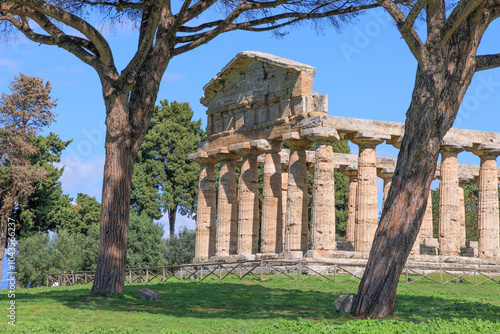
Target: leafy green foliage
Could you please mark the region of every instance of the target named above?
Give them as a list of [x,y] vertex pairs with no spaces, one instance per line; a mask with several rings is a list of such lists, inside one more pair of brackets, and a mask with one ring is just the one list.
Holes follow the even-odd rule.
[[164,213],[169,213],[170,229],[170,235],[174,235],[175,227],[175,214],[178,208],[181,215],[193,217],[196,211],[196,204],[199,176],[199,165],[187,159],[188,154],[196,152],[198,143],[205,138],[205,134],[201,127],[201,119],[196,122],[192,121],[193,113],[188,103],[180,103],[174,102],[169,105],[168,100],[163,100],[160,107],[155,107],[155,112],[142,145],[135,166],[132,187],[131,205],[137,213],[146,213],[150,218],[160,219]]
[[195,231],[184,228],[183,230],[179,231],[177,235],[172,236],[165,240],[165,244],[164,257],[166,261],[167,265],[175,265],[191,263],[195,255],[194,251],[195,247]]
[[141,268],[155,266],[161,266],[165,264],[163,256],[164,246],[162,238],[164,232],[162,226],[156,223],[143,212],[140,216],[131,212],[129,222],[129,234],[127,252],[127,267],[132,268]]

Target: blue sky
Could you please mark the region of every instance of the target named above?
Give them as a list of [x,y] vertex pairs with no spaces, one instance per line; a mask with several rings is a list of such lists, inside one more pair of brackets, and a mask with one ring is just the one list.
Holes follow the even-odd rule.
[[[322,31],[317,31],[307,22],[301,26],[293,28],[285,37],[278,39],[269,33],[231,32],[219,36],[211,42],[172,60],[163,79],[158,96],[162,100],[189,102],[194,111],[194,119],[202,119],[206,125],[205,108],[198,102],[203,93],[202,87],[239,52],[247,50],[266,52],[314,66],[317,70],[313,89],[320,94],[329,94],[329,115],[404,122],[414,83],[417,64],[388,15],[381,10],[372,10],[338,32],[326,25]],[[63,140],[73,139],[73,143],[63,153],[63,163],[67,167],[62,179],[64,191],[74,197],[79,191],[101,199],[101,195],[105,132],[104,122],[105,112],[99,80],[94,70],[67,52],[54,46],[45,46],[30,42],[22,36],[16,36],[14,40],[0,49],[0,92],[9,93],[8,83],[20,72],[50,80],[53,86],[52,96],[58,98],[57,121],[47,131],[57,132]],[[477,73],[468,91],[455,123],[456,127],[488,131],[500,131],[500,114],[497,109],[500,104],[500,70],[496,69]],[[112,47],[118,69],[122,69],[130,59],[136,46],[137,35],[132,26],[125,23],[113,31],[101,26]],[[500,22],[496,22],[490,26],[483,38],[479,53],[499,53]],[[397,153],[395,149],[384,144],[377,147],[377,155],[395,157]],[[459,163],[478,164],[480,159],[469,153],[459,154]],[[179,216],[178,227],[187,226],[194,229],[194,222]],[[216,14],[210,13],[201,17],[200,21],[209,21]],[[161,222],[166,224],[166,216]]]

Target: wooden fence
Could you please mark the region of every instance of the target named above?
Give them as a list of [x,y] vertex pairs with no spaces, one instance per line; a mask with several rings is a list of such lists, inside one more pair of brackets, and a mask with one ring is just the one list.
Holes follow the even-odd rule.
[[[252,277],[265,281],[277,276],[284,276],[293,280],[304,281],[313,277],[320,277],[333,282],[339,283],[351,279],[361,279],[366,264],[342,262],[337,263],[317,261],[289,260],[258,260],[250,261],[208,263],[142,268],[127,268],[125,282],[129,284],[136,283],[165,282],[169,280],[203,280],[209,277],[214,277],[220,280],[230,277],[235,277],[241,280],[246,277]],[[439,263],[413,263],[406,265],[401,275],[400,281],[409,284],[425,280],[440,284],[444,284],[457,282],[479,285],[489,281],[500,284],[500,266],[488,265],[466,265]],[[85,271],[72,271],[47,275],[47,286],[62,286],[93,283],[95,272]]]

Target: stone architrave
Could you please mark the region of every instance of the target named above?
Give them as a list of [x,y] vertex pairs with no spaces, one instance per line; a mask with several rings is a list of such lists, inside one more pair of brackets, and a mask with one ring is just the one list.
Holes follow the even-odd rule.
[[236,244],[235,231],[237,227],[237,207],[236,188],[235,165],[235,161],[239,156],[230,152],[226,146],[215,150],[209,151],[209,155],[216,157],[220,162],[219,183],[217,203],[217,217],[216,240],[216,248],[215,255],[219,257],[235,254],[236,249],[235,246]]
[[251,146],[264,153],[263,192],[261,227],[261,253],[270,254],[277,254],[282,252],[283,219],[282,206],[282,186],[281,163],[281,158],[280,154],[281,148],[281,142],[277,141],[257,140],[251,142]]
[[474,178],[470,175],[461,175],[459,178],[459,210],[460,218],[459,216],[460,222],[460,248],[466,248],[466,221],[465,206],[464,187],[465,183],[472,181]]
[[287,199],[285,225],[285,235],[284,256],[288,258],[301,258],[308,247],[308,207],[307,172],[306,152],[305,149],[313,143],[306,137],[301,137],[298,132],[291,132],[283,135],[283,142],[290,148],[288,181],[287,186]]
[[357,132],[359,133],[349,135],[348,138],[359,147],[358,164],[358,179],[357,200],[355,238],[354,245],[356,251],[365,252],[369,252],[371,248],[376,230],[378,226],[377,181],[376,154],[375,148],[385,140],[391,140],[391,135],[379,134],[368,132]]
[[472,152],[480,157],[479,193],[478,204],[478,211],[479,247],[478,253],[480,258],[498,258],[500,255],[500,248],[499,231],[500,233],[499,218],[498,189],[498,176],[496,159],[500,153],[500,143],[489,143],[479,145],[478,149]]
[[346,228],[346,241],[354,243],[355,239],[356,212],[356,202],[358,182],[357,175],[357,169],[351,168],[347,168],[347,170],[343,173],[349,177],[348,202],[348,212]]
[[445,140],[441,148],[440,190],[439,207],[439,231],[438,235],[439,243],[439,254],[447,256],[460,256],[460,212],[459,207],[460,203],[459,194],[458,168],[457,155],[467,147],[473,146],[471,142],[460,141],[456,140]]
[[208,156],[207,152],[201,152],[192,154],[188,157],[200,164],[199,191],[198,196],[196,228],[195,251],[195,255],[194,262],[203,262],[215,254],[215,244],[216,240],[215,236],[216,220],[216,203],[215,180],[215,171],[214,166],[217,161],[213,158]]
[[250,145],[249,141],[229,146],[229,150],[242,156],[242,162],[238,186],[238,239],[237,254],[246,256],[258,253],[259,211],[258,169],[257,157],[261,153]]
[[314,180],[312,200],[311,227],[311,249],[307,253],[307,257],[331,257],[336,248],[335,231],[335,194],[333,153],[332,142],[339,140],[339,136],[336,130],[331,128],[310,128],[302,131],[302,135],[306,136],[311,140],[316,142],[316,148],[314,166]]

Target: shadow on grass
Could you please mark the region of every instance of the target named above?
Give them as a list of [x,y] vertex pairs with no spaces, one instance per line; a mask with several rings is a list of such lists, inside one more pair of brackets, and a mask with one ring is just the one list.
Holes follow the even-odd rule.
[[[17,297],[19,302],[49,299],[73,309],[84,310],[123,312],[141,312],[182,318],[187,317],[220,319],[261,319],[270,318],[295,319],[299,318],[312,320],[323,319],[337,319],[341,321],[350,319],[350,315],[340,315],[335,312],[333,303],[340,293],[334,291],[329,292],[270,287],[248,280],[248,284],[224,282],[210,283],[194,281],[178,283],[164,283],[126,286],[124,296],[90,296],[88,287],[40,291],[39,293],[22,293]],[[408,321],[417,322],[435,319],[481,319],[497,322],[500,317],[500,305],[496,305],[474,301],[464,301],[439,297],[398,294],[396,307],[395,318]],[[138,299],[131,290],[149,288],[165,294],[163,300],[149,301]]]

